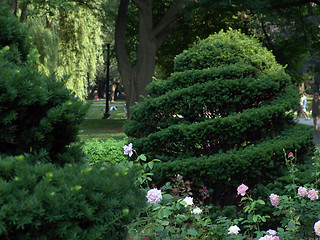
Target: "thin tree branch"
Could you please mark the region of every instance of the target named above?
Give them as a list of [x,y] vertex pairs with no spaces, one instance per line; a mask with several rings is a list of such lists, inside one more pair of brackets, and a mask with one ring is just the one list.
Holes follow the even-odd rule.
[[272,6],[271,7],[270,9],[274,10],[286,8],[294,7],[307,4],[310,3],[314,3],[318,5],[320,5],[320,1],[316,0],[299,0],[301,1],[286,3],[276,4]]
[[268,34],[267,33],[264,22],[261,22],[261,26],[266,39],[268,44],[271,48],[273,52],[274,53],[275,53],[275,49]]
[[159,48],[164,39],[165,39],[181,16],[185,15],[184,14],[182,10],[188,5],[185,1],[177,0],[172,4],[166,13],[162,18],[156,27],[154,28],[153,33],[153,37],[157,38],[159,42]]

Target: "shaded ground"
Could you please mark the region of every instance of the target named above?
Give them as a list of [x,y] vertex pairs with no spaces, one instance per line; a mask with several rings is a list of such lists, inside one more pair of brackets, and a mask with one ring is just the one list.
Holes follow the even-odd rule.
[[[316,131],[314,131],[314,140],[316,147],[319,147],[320,149],[320,126],[319,129]],[[311,126],[314,126],[313,121],[313,119],[312,118],[308,120],[305,120],[303,117],[299,119],[299,123]]]

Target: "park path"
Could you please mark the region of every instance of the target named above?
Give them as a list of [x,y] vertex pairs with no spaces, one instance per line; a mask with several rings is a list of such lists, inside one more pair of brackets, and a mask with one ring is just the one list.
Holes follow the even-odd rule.
[[[319,130],[315,131],[314,132],[314,142],[316,146],[316,147],[320,148],[320,127]],[[314,126],[313,121],[313,119],[312,118],[308,120],[305,120],[302,116],[299,120],[299,123],[311,126]]]

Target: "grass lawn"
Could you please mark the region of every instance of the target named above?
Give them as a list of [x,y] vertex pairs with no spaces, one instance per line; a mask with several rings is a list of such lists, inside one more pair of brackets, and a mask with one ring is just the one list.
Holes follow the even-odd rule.
[[[105,100],[103,103],[99,102],[95,102],[91,105],[85,118],[83,122],[80,127],[79,136],[81,140],[85,140],[95,138],[101,140],[105,140],[109,138],[112,138],[116,140],[121,140],[126,137],[123,131],[123,125],[126,120],[123,106],[117,106],[117,110],[109,111],[111,115],[111,119],[101,119],[104,115],[105,111],[105,106],[100,106],[96,104],[100,104],[105,104]],[[115,101],[116,104],[123,104],[123,102],[119,102]]]

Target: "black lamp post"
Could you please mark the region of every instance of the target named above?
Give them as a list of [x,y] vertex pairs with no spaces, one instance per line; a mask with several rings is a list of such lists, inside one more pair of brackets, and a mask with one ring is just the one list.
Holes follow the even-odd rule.
[[106,98],[106,104],[105,111],[104,115],[102,119],[108,119],[110,118],[109,107],[109,76],[110,60],[110,42],[107,38],[107,71],[105,84]]

